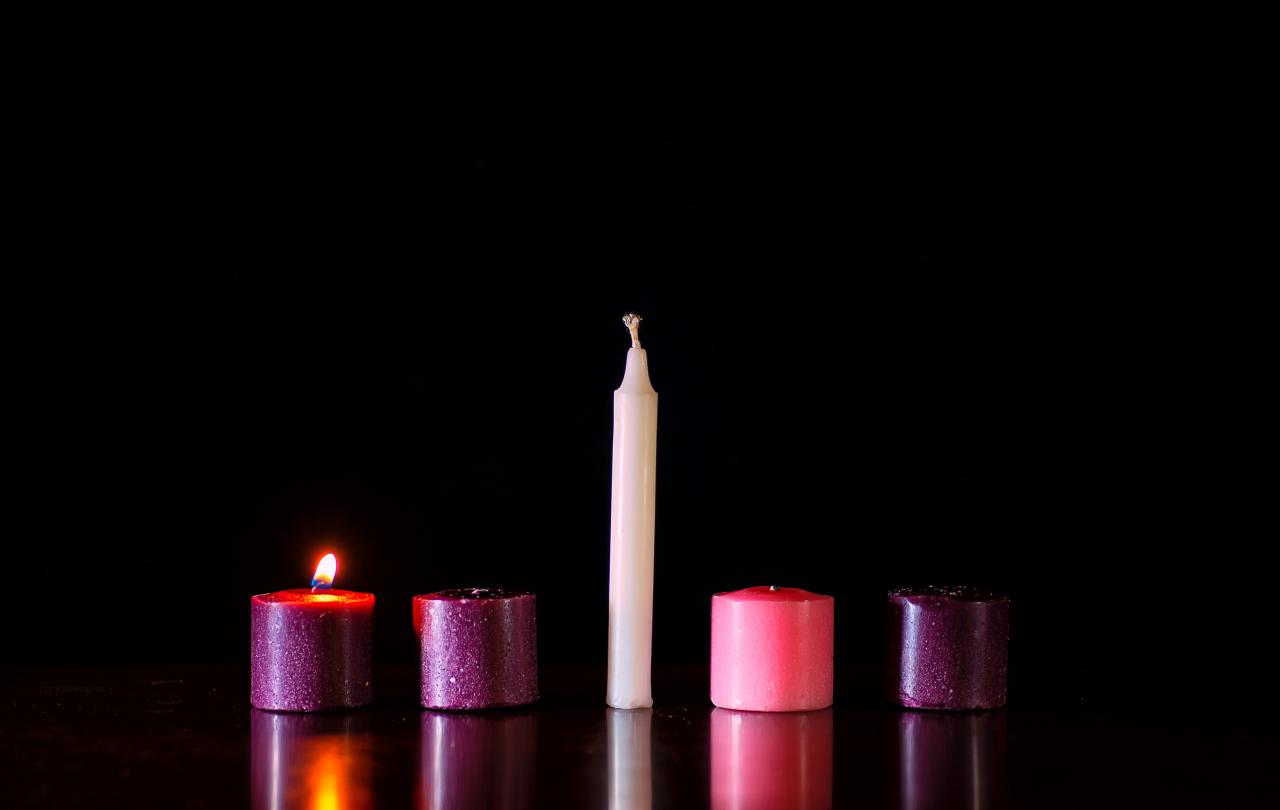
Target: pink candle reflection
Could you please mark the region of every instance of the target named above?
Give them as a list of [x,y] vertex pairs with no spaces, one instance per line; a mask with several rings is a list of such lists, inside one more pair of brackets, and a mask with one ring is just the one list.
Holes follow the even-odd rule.
[[251,710],[251,775],[252,807],[257,810],[360,810],[373,807],[373,794],[371,786],[372,740],[366,715],[298,714]]
[[832,807],[832,710],[782,713],[739,711],[716,708],[711,717],[711,806],[717,810],[826,810]]
[[955,808],[959,810],[992,810],[1009,805],[1005,767],[1006,739],[1004,711],[972,713],[903,712],[899,717],[900,803],[901,810],[933,810],[937,808]]
[[416,807],[421,810],[519,810],[533,806],[536,762],[536,718],[531,712],[459,713],[429,711],[422,713],[420,731],[420,768]]

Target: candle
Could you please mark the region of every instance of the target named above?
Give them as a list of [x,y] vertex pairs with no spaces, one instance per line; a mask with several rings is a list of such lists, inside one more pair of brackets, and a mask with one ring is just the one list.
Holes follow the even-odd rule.
[[834,598],[800,589],[775,586],[760,586],[712,596],[711,659],[711,700],[718,707],[754,711],[803,711],[825,708],[833,703]]
[[535,715],[527,712],[473,713],[423,712],[420,726],[420,774],[415,806],[419,810],[521,810],[534,807],[535,790],[537,723]]
[[303,715],[251,711],[251,806],[256,810],[289,810],[293,808],[347,808],[357,810],[374,807],[373,782],[373,738],[369,728],[369,717],[364,714],[317,714]]
[[311,589],[293,589],[251,597],[251,704],[260,709],[283,711],[313,711],[368,705],[372,699],[372,629],[374,594],[330,589],[336,572],[336,558],[327,553],[318,566]]
[[888,681],[886,687],[889,699],[909,708],[949,710],[987,709],[1002,706],[1006,702],[1009,625],[1009,599],[1005,596],[970,587],[932,587],[896,589],[889,592],[888,643]]
[[614,402],[608,650],[607,705],[618,709],[652,707],[651,679],[657,405],[658,397],[649,380],[647,356],[638,338],[640,317],[631,313],[623,318],[632,340],[621,385],[614,393]]
[[901,712],[898,725],[900,798],[899,807],[903,810],[928,810],[932,808],[949,807],[977,810],[1009,806],[1008,784],[1006,762],[1007,736],[1003,712],[958,713]]
[[711,714],[711,805],[714,810],[784,809],[789,810],[829,810],[832,806],[833,746],[832,709],[810,712],[767,713],[738,711],[716,708]]
[[462,588],[415,596],[413,600],[413,620],[420,647],[420,698],[422,707],[436,709],[478,709],[529,704],[538,698],[535,595],[529,592],[479,588]]

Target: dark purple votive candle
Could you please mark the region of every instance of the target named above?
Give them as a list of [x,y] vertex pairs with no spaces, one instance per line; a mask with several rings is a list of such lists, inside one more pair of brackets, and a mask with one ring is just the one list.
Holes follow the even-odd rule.
[[523,705],[534,701],[538,698],[537,673],[535,595],[529,592],[479,588],[462,588],[413,597],[414,626],[420,642],[421,681],[421,705],[433,709],[477,709]]
[[372,626],[375,595],[335,589],[316,592],[304,588],[253,596],[251,600],[251,702],[256,708],[279,711],[313,711],[360,707],[372,702]]
[[1009,627],[1009,597],[970,587],[932,587],[893,589],[889,593],[887,698],[905,707],[942,710],[990,709],[1004,705],[1006,700]]

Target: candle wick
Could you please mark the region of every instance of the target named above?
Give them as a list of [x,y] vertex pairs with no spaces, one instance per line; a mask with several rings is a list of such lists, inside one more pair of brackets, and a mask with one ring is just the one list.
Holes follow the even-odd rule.
[[772,585],[768,587],[770,591],[776,591],[780,590],[781,586],[776,585]]
[[623,322],[630,332],[632,341],[632,347],[637,349],[641,348],[638,332],[642,317],[635,313],[629,313],[623,316]]

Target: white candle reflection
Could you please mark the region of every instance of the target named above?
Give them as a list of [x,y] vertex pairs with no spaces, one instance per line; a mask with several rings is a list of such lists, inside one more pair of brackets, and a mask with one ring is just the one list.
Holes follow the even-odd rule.
[[651,729],[652,709],[635,709],[629,710],[607,709],[608,749],[608,806],[610,810],[650,810],[652,802]]

